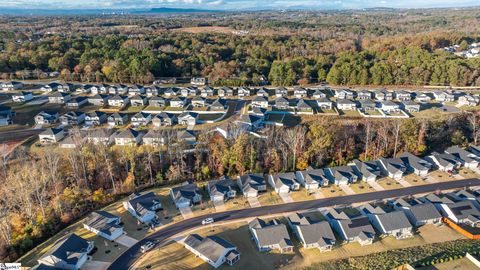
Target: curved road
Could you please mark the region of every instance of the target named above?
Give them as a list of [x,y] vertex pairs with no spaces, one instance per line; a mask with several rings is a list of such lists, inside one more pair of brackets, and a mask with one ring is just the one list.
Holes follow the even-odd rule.
[[201,221],[207,217],[212,217],[216,221],[231,221],[254,217],[298,211],[344,205],[349,205],[357,203],[380,200],[391,198],[431,192],[439,190],[457,189],[472,186],[480,186],[480,179],[465,179],[463,180],[458,180],[410,187],[398,189],[381,191],[368,193],[305,201],[243,209],[220,212],[192,218],[168,225],[142,240],[137,243],[123,253],[109,266],[109,270],[129,269],[140,256],[140,248],[146,241],[158,241],[157,245],[161,245],[167,243],[171,237],[188,230],[201,226]]

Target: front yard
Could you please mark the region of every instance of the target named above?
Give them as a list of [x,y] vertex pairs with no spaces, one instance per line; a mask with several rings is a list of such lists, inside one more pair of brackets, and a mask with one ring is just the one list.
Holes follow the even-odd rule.
[[403,186],[401,185],[396,181],[390,178],[386,177],[376,181],[384,188],[390,190],[390,189],[394,189],[403,188]]

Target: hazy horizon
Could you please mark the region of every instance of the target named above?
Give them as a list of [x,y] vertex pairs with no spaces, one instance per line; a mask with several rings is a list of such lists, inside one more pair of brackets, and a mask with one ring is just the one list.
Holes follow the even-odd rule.
[[25,10],[37,9],[46,10],[124,10],[160,8],[172,8],[218,10],[229,10],[282,9],[313,9],[317,10],[328,9],[356,9],[382,7],[383,8],[439,8],[472,7],[480,5],[478,0],[459,0],[455,1],[449,0],[426,0],[422,1],[412,0],[326,0],[319,1],[311,0],[300,0],[296,1],[288,0],[273,0],[266,3],[262,0],[147,0],[143,1],[135,0],[109,0],[105,1],[99,0],[68,1],[50,0],[2,0],[0,3],[0,8],[8,9]]

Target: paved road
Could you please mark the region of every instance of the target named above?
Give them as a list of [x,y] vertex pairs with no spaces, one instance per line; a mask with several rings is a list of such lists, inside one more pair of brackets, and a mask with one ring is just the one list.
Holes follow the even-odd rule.
[[317,209],[323,207],[335,207],[363,202],[381,200],[391,198],[424,193],[433,192],[437,190],[444,190],[462,188],[469,186],[480,186],[480,179],[467,179],[415,186],[405,188],[344,196],[307,201],[267,206],[228,211],[190,218],[167,226],[161,229],[150,236],[142,240],[127,250],[109,266],[109,270],[129,269],[140,256],[140,248],[146,241],[158,241],[158,246],[169,241],[170,237],[188,230],[201,226],[201,221],[208,216],[213,218],[217,221],[229,221],[261,216],[313,209]]
[[46,129],[42,128],[40,129],[34,129],[18,130],[12,131],[0,132],[0,143],[3,143],[14,140],[17,141],[26,139],[32,136],[33,136],[37,135],[45,130]]

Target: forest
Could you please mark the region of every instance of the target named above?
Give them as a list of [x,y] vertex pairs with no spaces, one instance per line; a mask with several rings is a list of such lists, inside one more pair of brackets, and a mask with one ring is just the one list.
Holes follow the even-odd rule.
[[[234,14],[230,16],[211,15],[207,17],[154,17],[56,17],[49,21],[44,18],[0,18],[5,25],[0,32],[0,79],[41,79],[43,72],[56,71],[61,72],[61,79],[69,81],[127,83],[151,83],[155,78],[205,76],[214,85],[256,85],[260,83],[259,75],[267,77],[272,85],[303,85],[325,81],[333,85],[441,85],[464,86],[480,85],[480,59],[465,59],[443,51],[443,47],[455,44],[471,43],[480,39],[479,29],[470,25],[479,25],[478,9],[457,10],[440,10],[398,13],[390,11],[379,12],[309,13],[293,12],[289,15],[276,13]],[[228,30],[220,34],[200,30],[209,26],[223,27]],[[178,30],[193,26],[197,31],[192,33]],[[244,30],[249,34],[235,34],[234,30]],[[69,28],[62,24],[68,22]]]
[[322,119],[303,123],[292,128],[265,128],[266,138],[258,138],[247,133],[233,132],[236,136],[227,140],[218,133],[205,130],[198,135],[198,143],[193,153],[185,152],[187,145],[177,141],[174,131],[163,131],[167,147],[125,147],[98,145],[82,142],[79,131],[73,141],[78,142],[75,150],[68,151],[54,147],[35,147],[30,150],[18,149],[14,154],[2,160],[0,174],[4,181],[0,189],[0,202],[3,207],[0,219],[1,260],[12,261],[63,228],[81,218],[87,213],[133,192],[152,187],[167,186],[188,180],[203,181],[214,179],[223,175],[234,177],[250,172],[269,173],[303,170],[310,166],[317,168],[347,164],[356,158],[367,160],[396,156],[406,150],[423,156],[433,151],[439,151],[451,145],[466,145],[470,143],[477,143],[480,133],[478,125],[480,121],[477,113],[467,113],[434,120],[419,119],[399,120],[358,120]]

